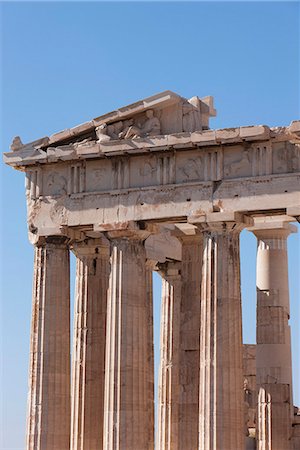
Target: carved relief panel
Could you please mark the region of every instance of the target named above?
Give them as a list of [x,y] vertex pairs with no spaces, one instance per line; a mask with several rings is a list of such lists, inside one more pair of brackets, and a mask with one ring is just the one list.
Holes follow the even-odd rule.
[[298,172],[300,169],[300,146],[296,144],[292,144],[288,142],[281,142],[273,144],[273,169],[274,173],[285,173]]
[[51,166],[43,167],[43,195],[50,196],[62,196],[67,195],[68,191],[68,182],[69,170],[67,166],[62,164],[56,164],[55,167]]
[[107,159],[100,159],[102,160],[86,161],[86,192],[98,192],[110,190],[113,188],[112,177],[112,161]]
[[224,152],[224,179],[229,179],[243,177],[247,177],[252,175],[252,169],[251,152],[249,148],[245,148],[241,146],[232,146],[227,148]]
[[180,183],[184,183],[200,181],[204,181],[204,160],[202,152],[189,151],[185,152],[177,153],[176,158],[176,182]]
[[189,152],[182,152],[181,154],[177,154],[177,161],[176,178],[177,182],[185,182],[208,181],[215,181],[223,179],[223,148],[215,148],[213,149],[208,149]]
[[158,158],[155,154],[148,157],[140,156],[135,157],[130,160],[130,187],[153,186],[158,184],[157,174],[159,169],[158,164]]

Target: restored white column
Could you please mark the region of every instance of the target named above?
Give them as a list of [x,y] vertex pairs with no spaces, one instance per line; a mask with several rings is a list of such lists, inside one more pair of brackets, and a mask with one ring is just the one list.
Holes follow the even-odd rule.
[[180,270],[181,264],[177,262],[168,262],[160,266],[160,273],[162,277],[162,293],[161,316],[160,345],[160,362],[159,375],[158,398],[158,422],[157,449],[162,450],[179,450],[178,439],[179,415],[179,403],[180,387],[179,383],[180,365],[179,351],[180,345],[180,317],[181,295],[181,277]]
[[147,275],[145,249],[142,241],[135,235],[128,237],[127,236],[111,238],[111,267],[107,311],[106,361],[105,378],[104,450],[153,450],[153,405],[149,401],[149,390],[153,389],[152,359],[149,326],[149,319],[152,315],[152,306],[149,300],[149,285],[147,289]]
[[289,318],[290,313],[289,306],[288,270],[287,247],[287,238],[290,233],[296,230],[294,226],[284,223],[273,224],[268,222],[260,224],[253,230],[258,240],[257,261],[257,348],[256,352],[258,401],[257,438],[259,450],[285,450],[290,449],[291,428],[291,419],[293,415],[292,386],[291,339],[290,335]]
[[199,450],[242,450],[245,444],[244,429],[243,375],[242,370],[242,329],[240,279],[239,236],[240,227],[235,222],[223,222],[208,225],[204,230],[203,253],[203,263],[201,297],[200,371],[200,382],[199,441]]
[[107,295],[109,270],[109,246],[99,239],[97,239],[72,246],[77,258],[76,285],[76,297],[74,323],[73,352],[72,384],[71,445],[71,450],[102,450],[103,440],[104,398],[105,348],[106,330]]
[[69,251],[64,238],[53,236],[45,239],[35,247],[33,298],[30,363],[27,437],[26,446],[27,450],[69,450],[70,446],[70,308]]

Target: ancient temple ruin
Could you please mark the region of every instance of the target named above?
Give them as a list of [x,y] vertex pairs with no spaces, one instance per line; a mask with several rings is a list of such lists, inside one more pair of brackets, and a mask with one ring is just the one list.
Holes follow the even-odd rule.
[[[154,387],[152,309],[152,270],[158,271],[162,277],[161,350],[156,450],[295,450],[300,448],[300,416],[293,403],[287,253],[287,239],[300,215],[300,120],[286,127],[250,126],[214,130],[209,128],[209,118],[216,114],[212,97],[186,99],[170,91],[166,91],[50,136],[24,145],[18,136],[4,156],[7,165],[25,172],[29,238],[35,249],[27,437],[27,450],[154,450]],[[257,236],[257,345],[242,346],[239,234],[245,227]],[[73,350],[70,349],[70,250],[76,255],[77,265]]]

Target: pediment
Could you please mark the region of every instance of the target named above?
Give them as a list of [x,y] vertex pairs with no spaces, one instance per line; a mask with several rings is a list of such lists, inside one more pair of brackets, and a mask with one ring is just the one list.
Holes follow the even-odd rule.
[[129,140],[141,137],[166,135],[175,133],[201,131],[209,129],[209,117],[216,115],[212,97],[206,97],[201,99],[196,96],[189,99],[183,97],[171,91],[167,90],[100,116],[89,121],[69,129],[58,132],[49,137],[44,137],[32,143],[27,144],[23,144],[19,137],[15,137],[11,146],[12,151],[22,150],[27,147],[40,148],[65,144],[73,143],[85,140],[95,140],[99,142],[105,142],[117,140]]

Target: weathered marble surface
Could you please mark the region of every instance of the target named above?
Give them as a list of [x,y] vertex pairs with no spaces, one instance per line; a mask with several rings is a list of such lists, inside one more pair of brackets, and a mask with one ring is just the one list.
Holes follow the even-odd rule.
[[[300,219],[300,121],[293,121],[290,126],[273,128],[263,125],[213,130],[209,129],[209,118],[216,114],[211,97],[186,99],[168,90],[77,126],[26,144],[18,136],[12,140],[11,152],[3,154],[6,164],[26,173],[26,192],[29,239],[36,247],[35,280],[33,296],[33,310],[27,450],[70,450],[84,450],[154,450],[152,289],[151,270],[159,270],[163,277],[159,410],[157,450],[221,450],[254,449],[255,430],[260,450],[294,450],[299,447],[299,419],[292,406],[286,249],[282,236],[269,236],[270,230]],[[242,359],[238,234],[242,226],[254,230],[260,241],[258,264],[258,344],[255,370],[253,349]],[[70,406],[69,329],[69,246],[77,255],[77,304],[75,312],[72,388],[72,415]],[[254,411],[255,400],[258,404],[257,421]]]
[[138,238],[130,239],[125,235],[111,238],[111,270],[109,284],[107,310],[106,361],[105,382],[103,450],[116,450],[120,449],[133,450],[153,450],[153,431],[154,404],[149,401],[153,393],[153,375],[151,371],[153,367],[149,326],[149,319],[152,315],[152,305],[149,301],[145,249],[142,241]]
[[35,249],[33,297],[29,381],[27,431],[26,450],[69,450],[70,442],[70,297],[69,266],[69,255],[66,240],[58,237],[53,237],[40,242]]
[[[73,228],[81,226],[91,228],[95,231],[127,227],[130,222],[156,220],[166,222],[184,217],[189,221],[191,217],[208,213],[232,211],[254,214],[258,211],[283,211],[295,218],[300,215],[300,121],[293,121],[289,127],[270,128],[261,125],[217,130],[182,131],[178,129],[176,108],[183,108],[188,115],[191,108],[200,108],[200,117],[206,114],[201,105],[206,105],[209,114],[215,114],[211,100],[184,99],[176,94],[167,91],[74,128],[20,147],[18,142],[14,144],[14,151],[4,154],[5,163],[26,172],[26,186],[29,228],[33,242],[36,235],[63,234],[63,227]],[[135,121],[140,116],[160,110],[160,134],[134,138],[134,133],[127,140],[122,134],[123,121]],[[111,122],[118,139],[110,139],[105,142],[98,142],[95,128]],[[172,129],[163,123],[163,116],[177,129]],[[144,125],[128,125],[128,131],[131,127]],[[88,129],[91,135],[86,137]]]
[[229,450],[243,448],[245,439],[244,427],[242,352],[242,327],[240,281],[239,252],[239,233],[244,225],[240,223],[230,222],[216,223],[212,222],[203,225],[204,232],[203,243],[203,262],[201,291],[200,360],[199,415],[199,450]]
[[79,244],[75,244],[73,248],[77,261],[76,285],[73,345],[73,363],[71,388],[72,396],[71,427],[71,450],[97,449],[102,447],[103,439],[105,358],[106,332],[107,297],[109,274],[109,243],[102,240],[91,240]]
[[[297,149],[298,155],[293,167],[273,162],[273,172],[267,174],[252,161],[241,163],[243,146],[218,147],[213,153],[208,149],[184,149],[161,153],[150,153],[132,156],[98,158],[77,163],[67,162],[54,162],[50,164],[29,166],[27,170],[27,188],[28,220],[31,233],[42,235],[57,234],[62,226],[74,227],[83,226],[90,226],[96,231],[106,230],[109,225],[124,224],[138,220],[169,220],[175,216],[178,218],[204,214],[214,211],[249,211],[249,212],[274,210],[285,211],[300,204],[300,196],[298,187],[300,182],[298,147],[293,143],[293,148]],[[275,144],[273,151],[276,156],[276,145],[280,145],[283,151],[287,143]]]

